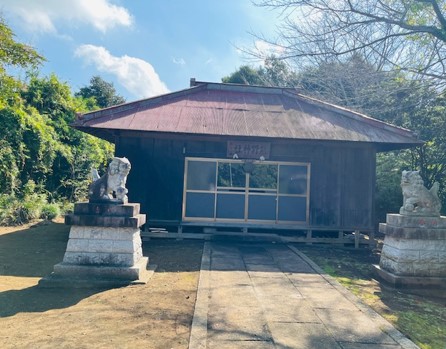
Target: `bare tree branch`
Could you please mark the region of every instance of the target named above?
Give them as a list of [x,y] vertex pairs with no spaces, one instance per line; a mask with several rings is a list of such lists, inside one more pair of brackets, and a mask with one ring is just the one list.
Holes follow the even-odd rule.
[[[283,21],[279,28],[279,35],[276,40],[254,37],[278,48],[278,59],[294,59],[297,65],[328,59],[347,57],[354,53],[358,53],[374,62],[378,69],[398,69],[431,79],[438,79],[440,84],[445,84],[446,76],[446,13],[446,0],[395,0],[391,1],[381,0],[257,0],[257,5],[279,10]],[[262,59],[262,51],[245,49],[252,55]]]
[[[399,20],[394,20],[388,17],[384,17],[376,15],[358,9],[353,6],[350,0],[347,0],[351,12],[355,13],[378,22],[386,23],[391,24],[410,31],[411,32],[421,32],[430,34],[434,36],[443,41],[446,41],[446,36],[444,32],[435,26],[417,25],[412,25],[403,19]],[[427,2],[426,0],[421,2]]]

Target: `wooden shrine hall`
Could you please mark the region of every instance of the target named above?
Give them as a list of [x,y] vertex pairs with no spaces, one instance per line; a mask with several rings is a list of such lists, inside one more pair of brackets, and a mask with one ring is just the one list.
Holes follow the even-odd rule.
[[376,153],[412,147],[422,144],[412,132],[344,108],[305,96],[295,89],[192,81],[190,88],[92,112],[79,116],[73,125],[77,129],[114,143],[116,156],[127,157],[133,166],[128,179],[129,201],[141,203],[141,211],[148,216],[143,237],[186,237],[207,239],[223,235],[272,238],[287,241],[346,243],[354,239],[355,244],[364,243],[375,231],[374,204]]

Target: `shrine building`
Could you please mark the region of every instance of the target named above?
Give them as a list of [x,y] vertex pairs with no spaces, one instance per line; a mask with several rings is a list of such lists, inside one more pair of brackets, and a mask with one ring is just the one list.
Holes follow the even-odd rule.
[[297,89],[203,82],[191,80],[190,88],[80,115],[73,125],[77,129],[114,143],[116,156],[129,158],[132,166],[127,182],[129,201],[141,203],[141,211],[148,216],[143,236],[210,238],[222,235],[274,238],[287,241],[325,242],[347,243],[355,231],[356,245],[374,234],[374,217],[376,158],[378,152],[414,147],[423,144],[413,132],[372,118],[362,114],[303,95]]

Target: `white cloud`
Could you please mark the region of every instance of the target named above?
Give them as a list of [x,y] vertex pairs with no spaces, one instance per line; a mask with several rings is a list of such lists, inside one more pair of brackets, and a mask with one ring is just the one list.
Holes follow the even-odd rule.
[[141,59],[127,56],[118,57],[111,55],[109,51],[103,47],[91,45],[82,45],[76,49],[75,54],[79,57],[83,58],[87,64],[93,64],[99,71],[109,73],[115,75],[120,83],[130,92],[138,98],[144,98],[169,92],[168,88],[161,80],[151,64]]
[[66,23],[78,23],[91,25],[103,33],[116,26],[130,26],[132,23],[132,17],[126,8],[111,3],[110,0],[72,0],[68,1],[60,0],[2,0],[2,11],[11,13],[16,16],[22,21],[25,28],[31,31],[38,32],[57,32],[56,25],[58,21]]
[[173,57],[172,60],[174,64],[181,65],[185,65],[186,63],[186,61],[182,58],[177,58]]

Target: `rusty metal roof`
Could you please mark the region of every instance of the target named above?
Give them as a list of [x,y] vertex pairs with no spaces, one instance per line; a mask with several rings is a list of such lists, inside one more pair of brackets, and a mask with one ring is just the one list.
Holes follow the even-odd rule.
[[292,89],[216,83],[198,82],[188,89],[92,112],[79,116],[73,126],[83,131],[91,133],[107,140],[109,132],[123,130],[178,134],[274,138],[279,139],[341,141],[379,143],[389,149],[407,147],[422,144],[413,132],[369,117],[359,113],[305,96]]

